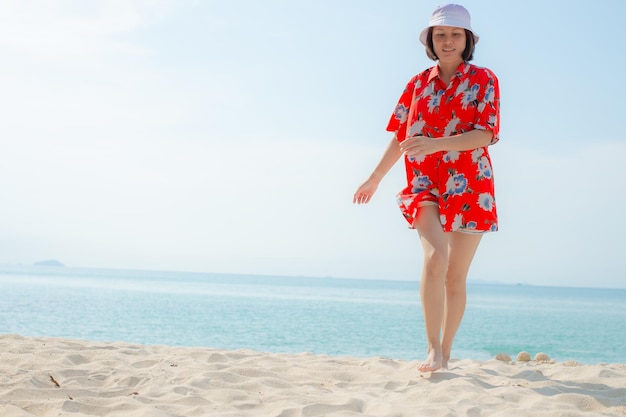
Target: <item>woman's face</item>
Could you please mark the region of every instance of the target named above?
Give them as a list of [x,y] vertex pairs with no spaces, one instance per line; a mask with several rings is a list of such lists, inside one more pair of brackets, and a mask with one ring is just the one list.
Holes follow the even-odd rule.
[[440,62],[454,62],[463,60],[462,56],[466,46],[466,36],[464,28],[443,26],[434,26],[432,35],[434,51]]

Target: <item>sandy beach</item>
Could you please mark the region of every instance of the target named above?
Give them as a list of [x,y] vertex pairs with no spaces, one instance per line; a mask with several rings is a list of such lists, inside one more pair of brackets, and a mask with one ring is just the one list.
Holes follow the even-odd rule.
[[265,353],[246,350],[229,351],[204,348],[189,348],[98,342],[53,338],[27,338],[17,335],[2,335],[0,339],[0,417],[61,416],[154,417],[231,416],[305,417],[322,416],[344,417],[355,416],[398,417],[427,416],[626,416],[626,364],[583,365],[572,362],[554,363],[457,360],[453,360],[449,370],[420,375],[416,370],[417,363],[377,357],[369,358],[334,357],[306,353],[298,354]]

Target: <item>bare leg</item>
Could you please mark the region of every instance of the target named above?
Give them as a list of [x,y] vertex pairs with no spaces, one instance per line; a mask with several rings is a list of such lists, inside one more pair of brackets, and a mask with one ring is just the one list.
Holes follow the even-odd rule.
[[419,233],[423,250],[424,260],[420,285],[420,292],[425,324],[426,335],[428,344],[428,357],[417,369],[422,372],[430,372],[439,369],[443,366],[444,358],[441,343],[441,332],[444,314],[445,280],[448,257],[448,235],[443,232],[439,218],[439,211],[437,206],[425,206],[420,209],[420,214],[414,224]]
[[443,333],[442,342],[442,346],[443,362],[442,367],[447,368],[447,364],[450,358],[453,340],[459,327],[464,314],[466,303],[466,278],[472,261],[481,240],[482,235],[478,234],[469,234],[457,232],[449,233],[448,263],[445,282],[445,304],[443,324],[442,329]]

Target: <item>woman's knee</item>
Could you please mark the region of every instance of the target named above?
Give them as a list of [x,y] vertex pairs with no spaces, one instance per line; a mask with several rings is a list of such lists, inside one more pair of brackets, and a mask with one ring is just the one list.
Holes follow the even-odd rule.
[[466,283],[468,272],[468,266],[464,265],[459,265],[452,261],[448,266],[446,272],[446,282],[445,284],[447,293],[449,294],[464,293],[466,290]]
[[466,281],[465,276],[454,275],[449,273],[446,275],[445,284],[446,292],[448,295],[463,294],[466,292]]
[[448,262],[448,254],[446,250],[433,250],[428,253],[424,255],[424,263],[423,267],[425,272],[427,276],[438,277],[444,278],[446,273]]

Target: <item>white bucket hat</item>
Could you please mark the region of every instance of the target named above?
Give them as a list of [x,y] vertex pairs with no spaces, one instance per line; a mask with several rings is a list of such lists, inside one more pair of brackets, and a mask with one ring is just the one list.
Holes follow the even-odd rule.
[[428,32],[429,28],[436,26],[441,26],[458,27],[469,30],[473,35],[475,43],[478,43],[479,37],[471,28],[471,18],[469,13],[463,6],[456,4],[446,4],[435,9],[430,17],[429,24],[420,34],[419,39],[422,44],[426,45]]

